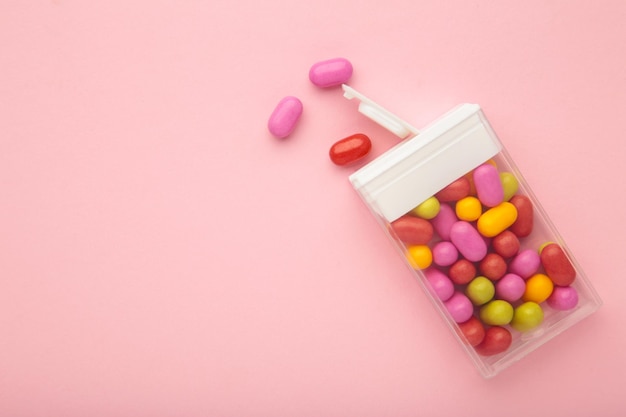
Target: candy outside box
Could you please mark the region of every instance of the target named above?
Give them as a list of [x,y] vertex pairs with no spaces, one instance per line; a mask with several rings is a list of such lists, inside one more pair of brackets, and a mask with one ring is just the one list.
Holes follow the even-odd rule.
[[460,105],[420,131],[348,86],[343,84],[344,96],[359,101],[359,111],[405,140],[351,175],[350,181],[381,226],[481,374],[488,379],[600,308],[601,300],[498,138],[477,104]]

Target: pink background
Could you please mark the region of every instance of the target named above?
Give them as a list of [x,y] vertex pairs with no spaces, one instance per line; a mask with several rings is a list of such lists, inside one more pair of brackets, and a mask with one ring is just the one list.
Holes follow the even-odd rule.
[[[329,0],[303,3],[291,0],[47,1],[4,0],[0,5],[0,416],[355,416],[548,415],[555,416],[624,415],[626,372],[625,185],[624,179],[626,88],[626,1],[383,1]],[[346,56],[356,67],[351,85],[420,127],[461,101],[479,103],[605,302],[601,310],[492,380],[482,380],[346,180],[353,168],[332,166],[326,154],[332,142],[361,130],[374,139],[373,157],[391,146],[397,139],[358,114],[338,89],[319,90],[307,81],[308,69],[316,60]],[[294,136],[282,141],[269,136],[265,123],[275,104],[285,95],[297,95],[306,109]]]

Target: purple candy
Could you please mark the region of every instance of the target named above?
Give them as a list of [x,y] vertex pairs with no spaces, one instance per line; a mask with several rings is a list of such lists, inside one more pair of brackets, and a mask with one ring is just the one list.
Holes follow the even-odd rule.
[[556,310],[569,310],[574,308],[578,303],[578,294],[576,290],[572,287],[563,287],[555,286],[553,292],[547,300],[549,306]]
[[496,294],[497,298],[510,302],[514,302],[520,299],[524,293],[526,285],[524,279],[519,276],[515,274],[509,273],[500,279],[496,284]]
[[454,291],[454,286],[451,280],[442,272],[437,269],[433,268],[428,268],[424,273],[426,278],[429,283],[431,288],[435,294],[440,300],[445,301],[449,299],[453,295]]
[[446,240],[450,240],[450,231],[454,223],[458,221],[455,212],[451,207],[446,204],[442,204],[439,213],[430,221],[437,233],[442,239]]
[[509,265],[509,272],[516,274],[525,279],[529,278],[531,276],[536,273],[540,266],[541,262],[539,254],[536,251],[529,249],[522,251],[513,259]]
[[453,319],[457,323],[462,323],[470,319],[473,313],[473,305],[469,298],[462,293],[458,292],[458,291],[453,294],[451,298],[444,303],[445,306],[448,311]]
[[436,244],[432,249],[433,261],[436,265],[443,266],[448,266],[453,264],[458,258],[458,251],[454,245],[451,242],[443,241]]

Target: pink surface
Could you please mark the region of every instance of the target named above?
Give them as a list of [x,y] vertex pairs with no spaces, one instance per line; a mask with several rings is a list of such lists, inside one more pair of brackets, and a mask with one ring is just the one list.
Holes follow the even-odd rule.
[[[302,3],[291,1],[8,1],[0,2],[0,416],[356,416],[545,415],[556,416],[623,415],[626,362],[624,251],[625,244],[624,119],[626,98],[625,1],[387,1],[377,4],[346,0]],[[353,168],[334,167],[326,155],[332,142],[361,130],[371,135],[375,157],[397,140],[361,116],[337,89],[321,90],[309,83],[308,71],[313,62],[338,56],[350,58],[355,70],[350,84],[420,127],[460,102],[478,102],[603,298],[602,309],[494,379],[482,380],[346,180]],[[293,136],[277,141],[266,131],[267,118],[280,97],[296,95],[304,102],[304,114]]]

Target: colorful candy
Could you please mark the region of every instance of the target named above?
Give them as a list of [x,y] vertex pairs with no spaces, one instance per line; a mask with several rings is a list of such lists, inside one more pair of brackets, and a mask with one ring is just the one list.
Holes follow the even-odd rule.
[[526,282],[526,288],[521,300],[532,301],[539,304],[548,299],[548,298],[552,293],[554,285],[548,276],[544,274],[538,273],[529,278]]
[[529,198],[523,195],[516,195],[510,199],[510,203],[515,206],[517,213],[517,218],[509,229],[519,237],[525,237],[529,236],[533,229],[534,220],[533,207]]
[[493,237],[503,232],[515,222],[517,218],[517,210],[515,206],[508,202],[503,202],[498,205],[488,210],[482,214],[478,220],[477,225],[478,230],[484,237]]
[[500,172],[500,177],[503,189],[504,195],[503,201],[509,201],[517,192],[519,187],[519,183],[513,174],[509,172]]
[[460,259],[451,266],[448,272],[450,278],[455,284],[459,285],[463,285],[469,283],[476,275],[477,270],[473,263],[465,259]]
[[428,268],[424,273],[427,280],[431,288],[438,298],[443,301],[447,301],[454,293],[454,286],[451,280],[442,272],[437,269],[433,268]]
[[519,275],[523,278],[527,278],[536,273],[539,267],[541,262],[539,256],[535,250],[527,249],[522,251],[510,262],[508,270],[512,273]]
[[567,287],[555,287],[547,302],[549,306],[556,310],[570,310],[576,307],[578,303],[578,293],[573,287],[569,286]]
[[332,162],[341,166],[353,163],[365,157],[371,149],[371,141],[366,135],[358,133],[342,139],[332,145],[329,151],[329,156]]
[[353,66],[346,58],[334,58],[315,63],[309,70],[309,79],[316,86],[324,88],[340,85],[347,82],[353,74]]
[[486,206],[491,207],[495,207],[504,201],[504,192],[499,174],[497,169],[493,164],[485,163],[474,170],[473,175],[474,183],[479,200]]
[[462,323],[470,319],[473,313],[473,306],[470,300],[462,293],[458,291],[453,294],[451,298],[444,302],[444,305],[448,311],[453,320],[458,323]]
[[543,321],[544,315],[542,308],[536,302],[528,301],[515,308],[513,318],[510,324],[514,329],[521,332],[525,332],[533,329],[540,325]]
[[393,232],[398,238],[399,240],[408,245],[425,245],[433,238],[433,226],[426,220],[414,216],[406,215],[391,223],[391,228]]
[[512,302],[518,301],[523,295],[526,289],[526,283],[523,278],[518,275],[511,273],[507,274],[501,279],[496,283],[496,296],[500,299],[507,301]]
[[433,261],[436,265],[443,266],[449,266],[456,262],[459,256],[458,251],[454,245],[450,242],[444,241],[436,243],[432,250],[433,257]]
[[475,278],[468,284],[465,292],[468,297],[472,302],[475,305],[479,306],[491,301],[495,293],[495,289],[494,285],[490,279],[480,276]]
[[490,328],[486,331],[482,342],[475,347],[477,353],[483,356],[492,356],[506,351],[512,345],[512,334],[504,327],[495,326]]
[[483,340],[485,336],[485,329],[483,325],[480,320],[473,316],[469,320],[458,324],[460,330],[463,335],[467,341],[471,346],[476,346],[480,344]]
[[278,138],[285,138],[291,134],[295,128],[303,110],[302,102],[298,98],[291,96],[287,96],[278,103],[271,115],[268,122],[268,129],[272,135]]
[[435,196],[429,198],[417,206],[413,211],[414,214],[422,218],[430,220],[436,217],[440,210],[440,203]]
[[463,176],[440,191],[435,195],[440,202],[452,202],[460,200],[469,195],[470,191],[470,183],[468,179]]
[[450,239],[462,255],[468,260],[474,262],[479,261],[484,258],[487,253],[487,245],[479,233],[470,223],[463,221],[457,221],[452,227],[450,233]]
[[440,206],[439,213],[433,218],[431,222],[435,230],[440,237],[445,240],[450,240],[450,231],[452,227],[458,220],[453,210],[449,205],[444,204]]
[[480,200],[477,198],[472,196],[468,196],[457,201],[455,209],[456,215],[459,220],[470,221],[475,221],[481,216],[482,212],[482,206]]
[[480,317],[484,324],[499,326],[505,325],[511,322],[514,312],[513,306],[505,300],[494,300],[480,308]]
[[516,255],[520,248],[520,244],[519,240],[515,234],[508,230],[506,230],[494,237],[492,241],[492,246],[495,252],[504,258],[510,258]]
[[541,251],[540,260],[547,274],[556,285],[563,286],[571,285],[574,281],[576,276],[576,271],[563,250],[558,244],[553,243],[544,247]]
[[504,276],[507,270],[507,265],[505,260],[501,256],[496,253],[489,253],[482,259],[479,265],[479,269],[482,274],[486,277],[493,281],[497,281]]
[[432,261],[432,253],[430,248],[426,245],[412,245],[407,248],[407,258],[411,266],[415,269],[426,269],[431,265]]

